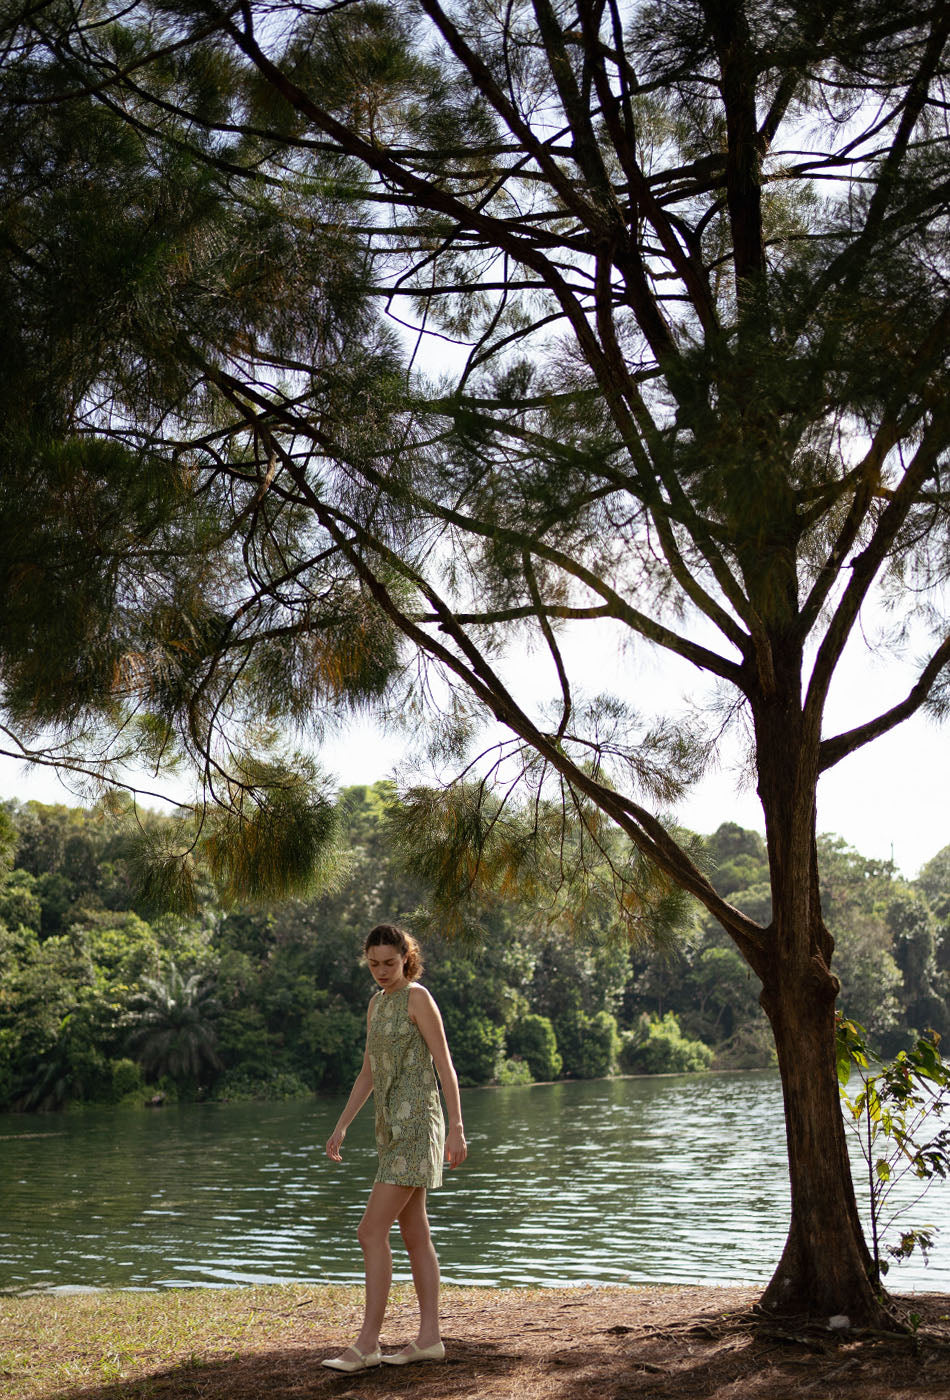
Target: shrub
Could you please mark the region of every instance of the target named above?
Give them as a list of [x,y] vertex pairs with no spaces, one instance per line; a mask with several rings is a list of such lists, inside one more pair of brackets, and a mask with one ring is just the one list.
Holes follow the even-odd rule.
[[605,1077],[615,1072],[620,1041],[616,1019],[607,1011],[599,1011],[591,1017],[579,1009],[565,1015],[556,1025],[557,1042],[563,1057],[564,1071],[568,1076],[583,1079]]
[[620,1066],[626,1073],[644,1073],[648,1074],[701,1072],[709,1069],[714,1055],[713,1050],[701,1041],[689,1039],[683,1036],[677,1017],[673,1012],[669,1012],[662,1018],[642,1016],[636,1028],[626,1037],[620,1052]]
[[143,1078],[140,1066],[133,1059],[121,1058],[111,1061],[111,1101],[117,1103],[129,1097],[140,1097],[144,1086]]
[[508,1032],[508,1053],[520,1058],[526,1062],[532,1079],[536,1081],[549,1081],[559,1078],[563,1068],[563,1059],[559,1052],[554,1028],[549,1018],[532,1013],[522,1016]]
[[233,1101],[266,1100],[277,1101],[312,1098],[312,1092],[298,1076],[276,1068],[269,1071],[245,1068],[227,1072],[215,1086],[215,1098]]
[[527,1062],[521,1059],[506,1059],[498,1072],[498,1085],[520,1085],[533,1083],[533,1075]]
[[505,1033],[503,1027],[492,1024],[486,1017],[473,1013],[467,1017],[459,1015],[447,1015],[445,1019],[448,1039],[460,1083],[464,1086],[482,1085],[498,1080],[504,1060]]

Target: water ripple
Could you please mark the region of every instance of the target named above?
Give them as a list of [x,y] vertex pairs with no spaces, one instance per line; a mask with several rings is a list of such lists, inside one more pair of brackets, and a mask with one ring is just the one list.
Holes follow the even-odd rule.
[[[768,1073],[573,1083],[465,1092],[471,1157],[429,1200],[445,1281],[501,1285],[550,1285],[592,1282],[766,1282],[780,1254],[789,1217],[782,1106],[777,1076]],[[356,1282],[363,1276],[355,1231],[375,1169],[371,1114],[366,1111],[348,1133],[344,1169],[328,1163],[322,1149],[343,1101],[327,1098],[314,1104],[180,1106],[151,1113],[106,1110],[56,1116],[51,1132],[23,1134],[23,1118],[0,1117],[0,1288],[51,1291],[92,1287],[171,1288],[291,1281]],[[944,1225],[947,1237],[926,1270],[914,1260],[896,1274],[900,1287],[950,1290],[950,1190],[939,1182],[910,1223]],[[396,1245],[397,1277],[408,1278],[404,1255]]]

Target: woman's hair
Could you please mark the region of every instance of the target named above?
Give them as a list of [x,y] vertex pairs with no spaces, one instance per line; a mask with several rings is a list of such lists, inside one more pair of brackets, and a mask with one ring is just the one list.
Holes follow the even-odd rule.
[[407,980],[414,981],[419,977],[424,969],[420,948],[414,937],[396,925],[384,923],[371,928],[364,942],[364,953],[368,953],[371,947],[383,945],[395,947],[403,957],[403,970]]

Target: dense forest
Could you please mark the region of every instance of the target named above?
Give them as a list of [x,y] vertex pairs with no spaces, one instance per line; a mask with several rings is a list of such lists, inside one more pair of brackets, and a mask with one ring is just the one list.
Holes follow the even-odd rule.
[[[154,913],[136,886],[130,837],[102,812],[13,801],[0,808],[0,1103],[5,1110],[48,1109],[81,1102],[142,1102],[155,1097],[281,1097],[347,1088],[361,1061],[365,1007],[372,988],[359,955],[364,934],[377,920],[411,919],[425,905],[426,891],[391,851],[386,816],[393,790],[384,783],[347,789],[339,797],[347,863],[332,892],[271,907],[222,907],[208,885],[197,917]],[[769,1066],[774,1061],[768,1026],[758,1004],[758,984],[717,923],[699,907],[682,935],[659,946],[632,946],[602,930],[568,928],[558,916],[511,900],[481,910],[479,938],[425,940],[426,980],[442,1009],[461,1081],[469,1085],[605,1075]],[[890,863],[865,858],[837,837],[820,842],[823,907],[835,940],[842,1007],[888,1055],[929,1027],[944,1035],[950,1027],[950,845],[909,882]],[[705,841],[714,881],[722,895],[760,921],[770,918],[765,846],[760,835],[727,822]]]

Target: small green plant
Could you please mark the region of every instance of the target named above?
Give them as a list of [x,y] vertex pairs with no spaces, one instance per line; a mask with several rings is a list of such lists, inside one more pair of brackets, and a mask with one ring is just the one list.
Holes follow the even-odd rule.
[[[936,1233],[933,1227],[902,1229],[898,1243],[884,1246],[884,1238],[899,1218],[918,1204],[936,1176],[950,1176],[950,1066],[943,1061],[938,1050],[939,1037],[934,1031],[919,1039],[913,1048],[899,1053],[893,1061],[885,1062],[866,1046],[864,1027],[839,1015],[837,1023],[837,1053],[840,1094],[866,1163],[874,1279],[877,1285],[890,1266],[888,1257],[899,1262],[919,1249],[926,1264]],[[914,1200],[900,1203],[893,1197],[896,1186],[910,1176],[922,1183]],[[854,1071],[860,1086],[854,1095],[849,1090]]]
[[526,1061],[518,1058],[509,1058],[504,1061],[499,1070],[496,1083],[503,1086],[530,1084],[534,1082],[530,1067]]

